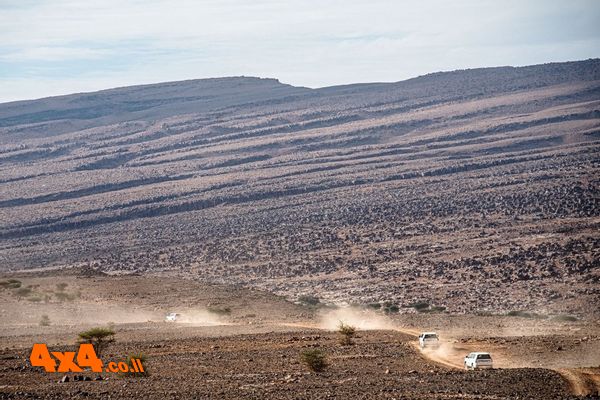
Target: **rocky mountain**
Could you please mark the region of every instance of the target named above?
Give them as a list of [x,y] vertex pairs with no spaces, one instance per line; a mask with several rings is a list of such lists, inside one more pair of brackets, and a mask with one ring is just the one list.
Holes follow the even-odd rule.
[[457,311],[597,312],[588,307],[600,301],[600,194],[600,59],[515,68],[505,67],[435,73],[396,83],[361,84],[315,89],[293,87],[272,79],[241,77],[185,81],[122,88],[35,100],[0,104],[0,269],[9,270],[57,266],[89,265],[108,271],[176,274],[203,281],[237,283],[291,296],[309,293],[331,301],[359,302],[388,301],[404,307],[419,301]]

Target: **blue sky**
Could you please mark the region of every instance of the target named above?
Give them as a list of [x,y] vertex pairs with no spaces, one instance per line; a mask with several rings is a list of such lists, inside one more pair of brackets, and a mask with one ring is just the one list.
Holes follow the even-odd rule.
[[368,0],[307,0],[301,1],[243,0],[118,0],[89,1],[81,0],[0,0],[0,102],[147,83],[175,80],[240,75],[278,78],[283,82],[301,86],[318,87],[357,82],[396,81],[435,71],[487,66],[522,65],[600,57],[600,0],[423,0],[415,1]]

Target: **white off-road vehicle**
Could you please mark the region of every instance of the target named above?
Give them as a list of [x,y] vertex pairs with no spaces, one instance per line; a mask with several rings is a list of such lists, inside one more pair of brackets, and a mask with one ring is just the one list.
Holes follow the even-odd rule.
[[490,354],[486,352],[473,352],[465,357],[464,362],[465,369],[469,370],[470,369],[493,368],[493,362],[492,358]]
[[173,313],[173,312],[166,315],[165,320],[167,322],[176,322],[179,318],[181,315],[178,313]]
[[439,345],[439,338],[436,332],[424,332],[419,335],[419,344],[422,350],[423,349],[427,347],[438,347]]

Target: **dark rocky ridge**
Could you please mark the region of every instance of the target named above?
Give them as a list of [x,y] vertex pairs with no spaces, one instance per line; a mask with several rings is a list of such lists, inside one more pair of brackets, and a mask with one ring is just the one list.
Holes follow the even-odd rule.
[[[600,301],[598,160],[600,123],[600,59],[517,68],[505,67],[432,74],[397,83],[360,84],[319,89],[296,88],[271,79],[238,77],[163,83],[0,105],[0,266],[7,270],[56,265],[91,264],[106,271],[121,270],[150,273],[165,270],[202,280],[246,284],[290,295],[313,292],[320,296],[352,302],[393,301],[403,305],[423,299],[456,311],[529,309],[542,312],[596,312],[587,306]],[[468,291],[468,285],[486,283],[478,292]]]

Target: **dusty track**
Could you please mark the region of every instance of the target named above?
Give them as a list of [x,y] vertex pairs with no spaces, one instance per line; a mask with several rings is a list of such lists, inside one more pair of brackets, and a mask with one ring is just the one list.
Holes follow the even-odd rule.
[[[420,332],[415,329],[397,328],[393,328],[393,330],[413,337],[415,340],[410,343],[415,350],[419,352],[422,356],[435,363],[453,369],[462,370],[463,366],[460,361],[464,355],[472,350],[464,347],[460,347],[453,343],[443,342],[438,349],[422,349],[416,340]],[[600,369],[594,368],[551,368],[562,376],[569,385],[572,394],[579,396],[585,396],[600,393]],[[525,368],[529,366],[521,364],[521,360],[511,357],[507,354],[502,354],[503,364],[503,368]],[[279,325],[297,328],[320,329],[324,328],[316,323],[287,323]],[[469,347],[478,347],[485,348],[486,342],[472,342]]]
[[[550,368],[559,373],[568,383],[572,393],[575,395],[582,396],[600,394],[600,368]],[[426,358],[434,362],[447,367],[458,369],[463,369],[463,365],[460,361],[462,355],[466,355],[470,350],[461,347],[457,347],[455,344],[446,342],[441,345],[439,349],[421,349],[417,342],[413,342],[413,347],[419,351]],[[503,363],[507,363],[511,367],[504,366],[501,368],[525,368],[529,366],[522,364],[521,360],[511,357],[507,354],[502,354]],[[486,343],[480,342],[481,343],[473,342],[473,347],[485,348]],[[399,331],[408,334],[412,334],[410,330],[405,330],[399,329]]]
[[563,377],[569,383],[572,393],[576,395],[583,396],[596,394],[600,394],[600,368],[583,368],[579,369],[567,368],[556,369]]

